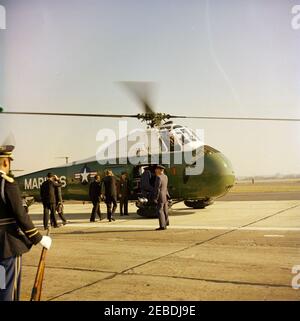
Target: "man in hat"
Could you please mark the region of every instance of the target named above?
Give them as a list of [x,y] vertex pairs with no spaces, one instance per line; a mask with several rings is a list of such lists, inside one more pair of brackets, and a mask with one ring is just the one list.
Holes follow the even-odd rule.
[[55,177],[52,173],[48,173],[47,176],[47,180],[41,185],[40,192],[41,199],[43,204],[44,212],[43,218],[44,230],[48,229],[49,219],[49,210],[50,212],[50,221],[51,225],[55,228],[59,227],[57,223],[55,214],[56,212],[56,206],[57,200],[56,202],[55,188],[58,187],[62,186],[62,184],[57,182],[55,182]]
[[165,230],[169,224],[168,213],[168,200],[169,196],[168,189],[168,178],[164,173],[165,168],[161,165],[157,165],[155,169],[156,178],[155,183],[155,185],[153,193],[153,200],[156,205],[156,208],[159,220],[159,226],[160,227],[155,230]]
[[89,198],[93,205],[92,211],[90,219],[90,222],[95,222],[96,215],[98,215],[100,220],[102,220],[101,213],[100,205],[101,191],[101,179],[99,174],[95,175],[94,180],[90,185],[89,188]]
[[[52,240],[47,236],[42,236],[32,222],[29,216],[22,205],[22,201],[19,189],[13,178],[9,177],[10,164],[13,159],[12,153],[14,146],[7,145],[5,146],[0,146],[0,234],[0,270],[5,272],[5,278],[1,280],[0,297],[0,301],[11,301],[20,299],[21,275],[21,260],[22,254],[28,252],[33,244],[35,245],[39,243],[45,248],[50,249]],[[2,273],[0,277],[4,277]]]

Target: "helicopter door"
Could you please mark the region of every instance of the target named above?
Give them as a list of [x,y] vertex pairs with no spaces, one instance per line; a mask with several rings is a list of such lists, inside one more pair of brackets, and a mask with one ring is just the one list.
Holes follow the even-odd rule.
[[[133,185],[133,191],[136,196],[139,197],[142,195],[141,188],[141,176],[144,171],[144,167],[145,168],[152,165],[144,164],[142,165],[138,165],[134,166],[133,171],[133,182],[132,187]],[[151,182],[151,184],[153,183],[155,182]]]
[[142,196],[141,195],[141,176],[143,171],[143,167],[145,167],[146,166],[138,165],[133,167],[133,182],[132,186],[134,194],[138,197]]

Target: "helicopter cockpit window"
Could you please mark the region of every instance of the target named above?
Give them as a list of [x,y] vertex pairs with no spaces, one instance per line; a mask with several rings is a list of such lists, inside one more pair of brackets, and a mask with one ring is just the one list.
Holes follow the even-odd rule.
[[175,130],[176,136],[178,140],[182,146],[185,144],[190,143],[191,139],[190,141],[189,136],[186,135],[182,130],[183,129],[177,129]]
[[184,136],[185,142],[188,143],[192,142],[197,141],[197,139],[193,133],[189,130],[185,128],[181,128],[180,130]]
[[199,135],[197,135],[197,134],[194,130],[190,129],[191,134],[193,138],[193,141],[199,141],[200,140],[201,142],[201,139]]

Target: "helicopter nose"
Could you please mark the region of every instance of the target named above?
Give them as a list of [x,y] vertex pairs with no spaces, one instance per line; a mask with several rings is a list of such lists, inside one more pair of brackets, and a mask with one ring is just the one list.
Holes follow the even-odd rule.
[[211,194],[214,197],[219,197],[225,194],[233,187],[235,180],[235,174],[231,163],[224,154],[214,149],[210,148],[205,152],[204,159],[204,168],[203,175],[207,176],[211,178],[210,182]]
[[[230,161],[226,157],[226,156],[217,150],[211,147],[206,145],[204,148],[204,156],[202,153],[203,167],[203,171],[195,175],[190,175],[185,171],[183,179],[184,181],[185,189],[188,190],[189,194],[194,196],[195,198],[214,199],[224,195],[233,187],[235,180],[235,176],[233,168]],[[195,164],[191,167],[195,168]]]

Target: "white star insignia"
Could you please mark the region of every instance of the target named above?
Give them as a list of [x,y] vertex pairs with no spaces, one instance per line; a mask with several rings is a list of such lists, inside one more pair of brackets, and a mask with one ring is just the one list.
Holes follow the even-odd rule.
[[86,167],[83,172],[83,173],[80,174],[82,178],[81,183],[82,181],[82,183],[86,181],[87,182],[88,182],[88,178],[89,174],[86,169]]

